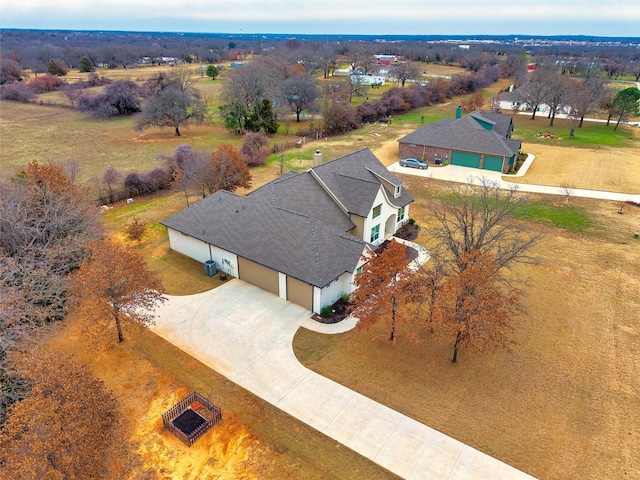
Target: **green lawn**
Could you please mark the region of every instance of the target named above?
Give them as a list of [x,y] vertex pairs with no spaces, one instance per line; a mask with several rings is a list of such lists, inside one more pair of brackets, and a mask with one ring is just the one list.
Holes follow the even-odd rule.
[[573,232],[586,231],[592,224],[589,214],[584,209],[570,205],[558,205],[547,201],[532,201],[522,204],[516,212],[518,217],[533,222],[548,224]]
[[[513,137],[531,143],[542,143],[549,145],[586,148],[595,146],[620,147],[628,147],[633,145],[633,136],[632,127],[621,125],[614,131],[615,120],[609,126],[605,124],[585,121],[582,128],[575,128],[575,136],[570,139],[569,134],[574,122],[567,119],[556,119],[553,127],[549,127],[549,119],[544,115],[537,115],[535,120],[531,120],[530,115],[514,115],[514,123],[515,129]],[[549,132],[553,133],[553,138],[540,137],[540,132]]]

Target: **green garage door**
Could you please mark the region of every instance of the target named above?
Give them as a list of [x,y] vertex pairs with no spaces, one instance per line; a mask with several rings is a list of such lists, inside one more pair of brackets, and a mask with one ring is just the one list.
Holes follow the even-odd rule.
[[455,151],[452,152],[451,163],[453,165],[457,165],[461,166],[479,168],[480,155],[477,154]]
[[483,169],[501,172],[502,170],[503,158],[501,157],[485,156],[483,167]]

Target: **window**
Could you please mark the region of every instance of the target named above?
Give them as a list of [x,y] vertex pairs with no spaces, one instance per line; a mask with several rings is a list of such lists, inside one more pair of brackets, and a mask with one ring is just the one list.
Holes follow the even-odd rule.
[[405,217],[405,207],[403,207],[398,210],[397,218],[397,222],[399,223],[403,221]]
[[382,204],[379,205],[373,208],[373,212],[372,217],[374,219],[381,215],[381,210]]
[[362,266],[360,267],[356,270],[357,275],[358,274],[362,274],[363,272],[363,266]]
[[400,197],[401,191],[401,186],[396,186],[395,188],[395,192],[394,196],[397,198],[399,195]]
[[378,224],[371,229],[370,243],[372,243],[376,242],[379,238],[380,225]]

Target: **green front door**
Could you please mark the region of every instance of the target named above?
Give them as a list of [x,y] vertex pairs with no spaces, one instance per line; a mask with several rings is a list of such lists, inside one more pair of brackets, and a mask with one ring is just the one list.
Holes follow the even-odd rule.
[[466,152],[452,151],[451,164],[454,165],[477,168],[479,167],[480,158],[480,154],[468,153]]
[[503,163],[503,157],[485,156],[483,167],[483,169],[501,172]]

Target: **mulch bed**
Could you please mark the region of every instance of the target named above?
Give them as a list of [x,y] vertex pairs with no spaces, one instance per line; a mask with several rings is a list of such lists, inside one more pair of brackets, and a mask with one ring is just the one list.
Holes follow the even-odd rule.
[[353,303],[339,299],[332,305],[332,315],[324,317],[318,314],[314,313],[312,319],[324,324],[330,324],[337,323],[349,316],[353,309]]
[[394,236],[406,240],[411,241],[416,239],[418,235],[420,228],[417,224],[413,223],[413,224],[407,223],[398,230]]

